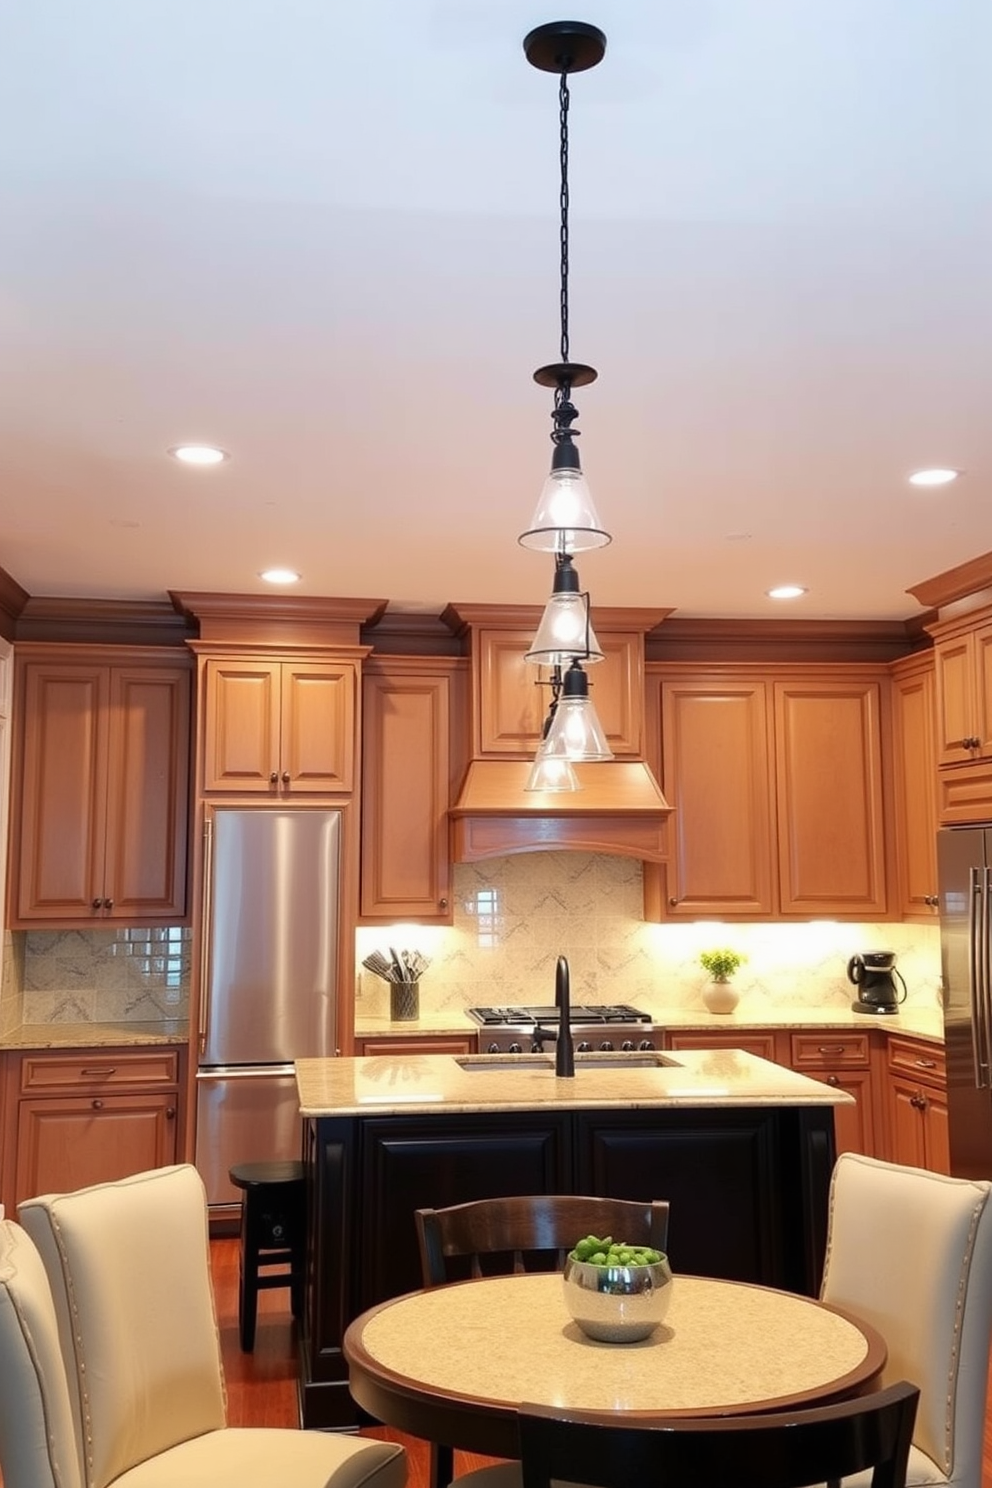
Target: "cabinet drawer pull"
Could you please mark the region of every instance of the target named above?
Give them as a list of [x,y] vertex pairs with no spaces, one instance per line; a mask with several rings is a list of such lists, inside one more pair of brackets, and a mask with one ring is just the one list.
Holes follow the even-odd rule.
[[117,1072],[117,1067],[113,1066],[102,1067],[84,1068],[80,1071],[82,1076],[89,1077],[105,1077],[113,1075]]
[[104,1102],[98,1098],[94,1098],[91,1103],[93,1109],[98,1110],[103,1108]]
[[935,1060],[922,1058],[916,1058],[915,1063],[916,1067],[927,1069],[933,1069],[937,1068],[937,1063]]
[[846,1045],[842,1044],[836,1044],[834,1045],[822,1045],[818,1046],[818,1053],[823,1054],[840,1054],[845,1053]]

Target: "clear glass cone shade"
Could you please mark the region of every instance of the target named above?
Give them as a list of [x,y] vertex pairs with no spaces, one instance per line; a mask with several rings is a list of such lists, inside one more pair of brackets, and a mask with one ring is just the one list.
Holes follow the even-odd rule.
[[550,747],[550,738],[543,741],[539,746],[525,786],[525,791],[567,792],[580,790],[580,785],[578,779],[567,756],[560,752],[554,752]]
[[535,550],[573,554],[606,545],[611,541],[610,534],[603,529],[581,470],[575,469],[552,470],[545,481],[530,528],[519,537],[520,544]]
[[595,761],[612,759],[613,755],[592,703],[588,696],[571,698],[562,696],[559,700],[546,743],[553,753],[563,753],[572,761]]
[[588,617],[587,601],[581,593],[552,594],[547,604],[531,648],[525,656],[526,661],[547,666],[566,666],[576,656],[587,664],[605,659]]

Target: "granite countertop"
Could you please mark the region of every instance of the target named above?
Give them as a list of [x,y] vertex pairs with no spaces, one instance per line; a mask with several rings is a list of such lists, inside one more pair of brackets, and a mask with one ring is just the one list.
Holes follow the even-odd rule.
[[170,1045],[185,1045],[189,1038],[189,1029],[186,1020],[172,1022],[66,1023],[24,1024],[0,1038],[0,1050],[51,1049],[79,1049],[83,1048]]
[[302,1115],[306,1116],[408,1113],[414,1107],[424,1114],[546,1109],[778,1106],[829,1106],[854,1103],[848,1094],[740,1050],[692,1050],[655,1056],[659,1063],[644,1068],[632,1054],[628,1068],[600,1067],[597,1055],[575,1055],[576,1077],[557,1078],[552,1055],[459,1056],[420,1054],[297,1060],[295,1068]]
[[[764,1008],[759,1011],[741,1005],[731,1014],[713,1014],[702,1008],[674,1008],[639,1002],[638,1006],[649,1012],[659,1027],[675,1029],[687,1027],[719,1030],[740,1029],[792,1030],[838,1028],[859,1031],[874,1029],[905,1034],[943,1044],[943,1012],[937,1007],[909,1006],[892,1015],[863,1015],[844,1007]],[[355,1037],[436,1035],[476,1033],[480,1030],[462,1009],[433,1012],[422,1010],[417,1020],[394,1022],[384,1015],[375,1017],[356,1009]]]

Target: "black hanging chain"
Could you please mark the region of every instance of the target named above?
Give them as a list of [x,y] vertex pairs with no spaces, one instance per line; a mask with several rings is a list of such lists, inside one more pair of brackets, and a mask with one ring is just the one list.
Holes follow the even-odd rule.
[[[570,351],[569,338],[569,182],[568,178],[569,150],[568,118],[570,98],[567,69],[561,73],[559,93],[560,154],[560,359],[562,364],[568,364]],[[570,406],[571,385],[567,379],[558,384],[555,394],[555,411],[566,416],[562,419],[555,419],[556,429],[563,427],[567,430],[576,413]]]

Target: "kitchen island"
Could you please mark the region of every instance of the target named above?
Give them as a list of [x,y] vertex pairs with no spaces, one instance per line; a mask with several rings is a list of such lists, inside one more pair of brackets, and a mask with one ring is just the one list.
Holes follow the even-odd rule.
[[412,1211],[491,1196],[568,1192],[671,1202],[669,1258],[675,1271],[773,1285],[814,1295],[819,1285],[825,1239],[827,1191],[834,1153],[832,1108],[851,1099],[837,1090],[739,1050],[694,1050],[665,1054],[619,1056],[577,1055],[574,1078],[556,1077],[553,1056],[421,1055],[299,1060],[296,1065],[309,1183],[307,1294],[301,1338],[301,1410],[304,1425],[344,1428],[357,1424],[340,1345],[347,1322],[373,1304],[421,1285]]

